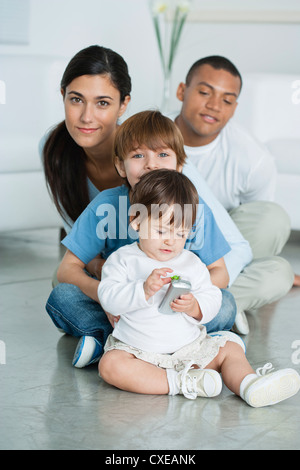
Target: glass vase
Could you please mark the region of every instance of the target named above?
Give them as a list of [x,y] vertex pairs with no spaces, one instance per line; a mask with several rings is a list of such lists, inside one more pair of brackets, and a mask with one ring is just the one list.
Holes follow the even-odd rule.
[[171,75],[170,71],[164,71],[163,78],[163,94],[162,98],[161,111],[164,115],[171,111],[170,110],[171,106]]

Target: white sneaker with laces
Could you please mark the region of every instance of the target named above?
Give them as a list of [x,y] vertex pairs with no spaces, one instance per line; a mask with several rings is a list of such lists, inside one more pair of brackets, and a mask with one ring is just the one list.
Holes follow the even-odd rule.
[[267,363],[265,366],[256,370],[257,378],[252,374],[248,376],[242,381],[240,393],[241,397],[252,407],[262,407],[272,405],[278,403],[291,397],[299,391],[300,387],[300,377],[296,370],[289,368],[275,371],[271,363]]
[[184,370],[179,372],[177,378],[178,386],[180,390],[179,393],[190,399],[195,399],[198,397],[214,397],[220,394],[222,389],[222,381],[220,375],[217,371],[209,369],[196,369],[192,368],[193,363],[192,361],[187,364]]

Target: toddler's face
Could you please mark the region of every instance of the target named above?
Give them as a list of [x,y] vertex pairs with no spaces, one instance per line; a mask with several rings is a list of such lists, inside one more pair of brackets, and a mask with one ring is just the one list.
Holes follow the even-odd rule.
[[120,160],[117,158],[115,163],[121,177],[125,178],[126,177],[132,189],[143,175],[153,170],[165,168],[165,169],[169,169],[181,171],[182,167],[177,166],[177,157],[174,151],[168,148],[159,148],[154,151],[143,145],[131,151],[126,157],[124,161]]
[[139,246],[144,253],[149,257],[161,261],[167,261],[179,255],[184,248],[186,240],[189,234],[190,230],[181,225],[180,227],[175,227],[175,225],[170,223],[170,217],[172,213],[172,206],[169,211],[160,218],[158,219],[152,217],[144,219],[139,225]]

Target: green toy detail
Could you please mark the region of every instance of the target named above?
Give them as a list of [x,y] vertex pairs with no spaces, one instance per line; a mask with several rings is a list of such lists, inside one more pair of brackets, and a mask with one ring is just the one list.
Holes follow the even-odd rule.
[[170,278],[173,280],[180,280],[180,276],[176,275],[175,275]]

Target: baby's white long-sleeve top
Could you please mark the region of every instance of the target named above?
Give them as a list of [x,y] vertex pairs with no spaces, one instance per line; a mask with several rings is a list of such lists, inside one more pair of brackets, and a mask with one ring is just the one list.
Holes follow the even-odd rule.
[[[221,290],[212,284],[207,268],[195,254],[190,251],[184,249],[181,254],[166,262],[161,262],[148,257],[135,243],[122,247],[109,256],[102,269],[102,275],[98,290],[99,300],[104,310],[116,316],[120,315],[120,320],[117,322],[112,335],[127,344],[146,351],[161,353],[172,353],[195,340],[199,336],[201,325],[207,323],[215,317],[219,311],[222,300]],[[192,287],[191,291],[199,303],[203,316],[200,322],[184,313],[162,314],[158,312],[158,307],[167,290],[169,285],[164,286],[153,296],[147,302],[145,295],[143,284],[153,270],[168,267],[174,271],[169,276],[178,275],[183,279],[190,281]]]

